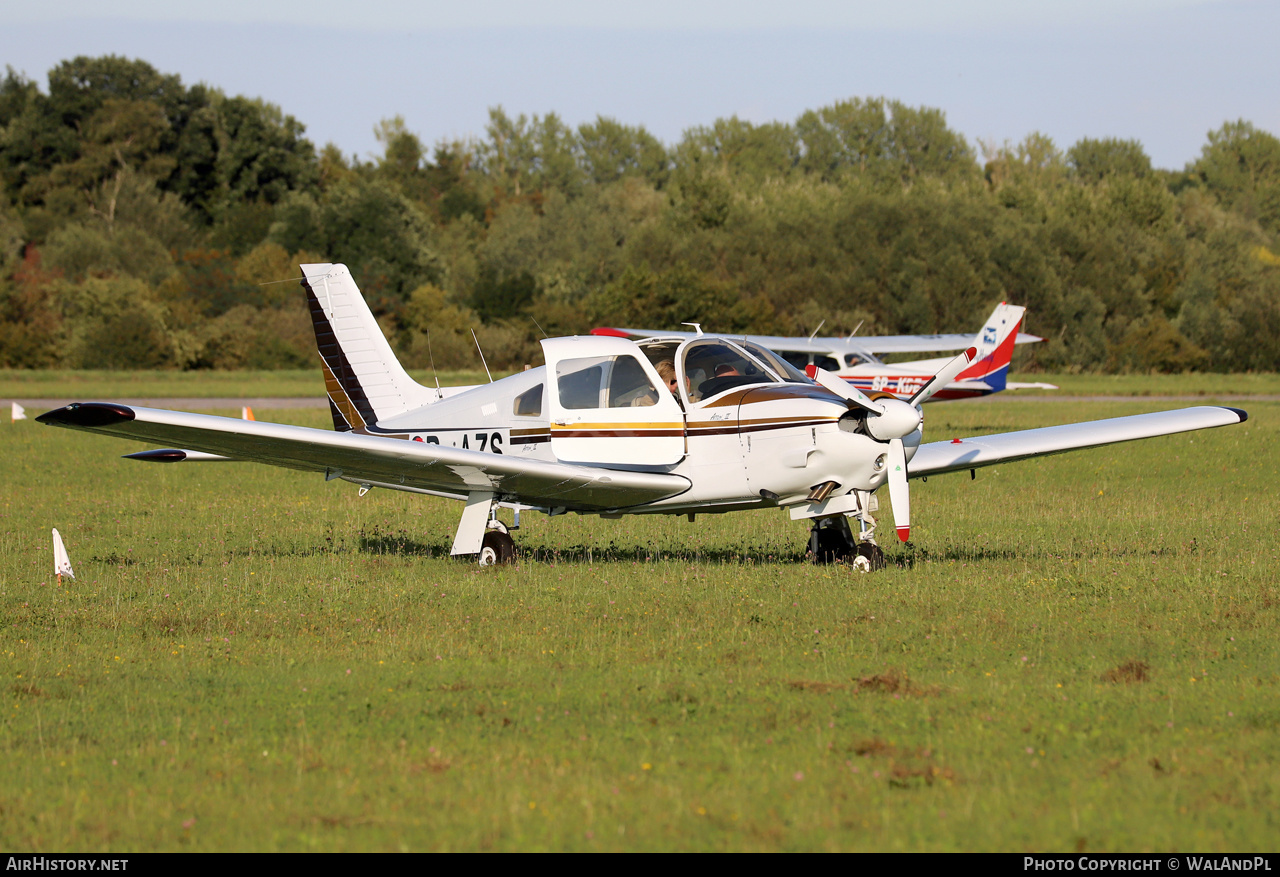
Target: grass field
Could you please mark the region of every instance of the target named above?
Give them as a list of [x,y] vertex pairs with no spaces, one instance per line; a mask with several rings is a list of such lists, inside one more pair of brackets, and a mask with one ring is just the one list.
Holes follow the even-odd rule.
[[[85,401],[92,399],[168,397],[235,398],[323,396],[323,382],[318,370],[282,371],[113,372],[109,371],[32,371],[0,369],[0,399],[64,398]],[[1047,382],[1060,386],[1058,391],[1027,390],[1018,392],[1040,396],[1116,395],[1124,396],[1198,395],[1207,398],[1246,395],[1280,395],[1280,374],[1259,374],[1123,375],[1069,375],[1011,374],[1010,381]],[[483,371],[434,373],[414,370],[413,378],[431,387],[438,376],[442,386],[484,384],[488,379]]]
[[[891,547],[892,568],[870,576],[804,562],[805,529],[776,511],[680,520],[523,516],[517,566],[482,569],[446,557],[461,505],[375,490],[359,499],[352,484],[240,464],[157,466],[118,459],[139,445],[21,422],[0,424],[0,650],[6,686],[1,729],[0,845],[12,851],[287,850],[808,850],[1269,851],[1280,834],[1280,646],[1277,635],[1278,402],[1252,401],[1245,425],[1033,461],[913,483],[913,548]],[[930,440],[1177,407],[1143,401],[937,404],[926,409]],[[52,579],[50,527],[62,532],[78,577],[57,587]],[[258,418],[325,426],[326,412],[257,410]]]

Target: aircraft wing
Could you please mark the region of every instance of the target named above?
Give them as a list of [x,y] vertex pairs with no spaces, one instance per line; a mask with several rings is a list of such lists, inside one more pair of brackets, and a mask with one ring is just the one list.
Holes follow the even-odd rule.
[[[857,350],[874,354],[940,352],[966,349],[974,344],[974,334],[899,335],[839,337],[768,336],[710,333],[729,338],[743,337],[771,350],[782,352],[813,352],[828,353],[834,351]],[[664,331],[628,328],[600,328],[592,330],[593,334],[615,334],[621,337],[638,338],[669,338],[688,339],[696,337],[698,333],[685,331]],[[1043,341],[1041,337],[1021,332],[1016,335],[1015,345]]]
[[685,492],[691,483],[678,475],[588,467],[450,447],[398,438],[319,429],[109,403],[78,403],[43,414],[37,420],[42,423],[183,448],[227,458],[326,474],[326,478],[337,478],[465,498],[471,492],[492,491],[497,499],[537,507],[598,510],[632,507]]
[[1177,433],[1244,422],[1248,414],[1240,409],[1206,406],[1137,415],[977,437],[922,444],[908,463],[909,478],[915,478],[955,471],[961,471],[1040,456]]

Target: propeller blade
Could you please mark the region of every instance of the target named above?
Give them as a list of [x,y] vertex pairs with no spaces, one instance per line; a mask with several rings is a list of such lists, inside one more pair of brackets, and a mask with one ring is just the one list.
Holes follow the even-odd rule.
[[896,532],[900,541],[907,542],[910,534],[910,511],[909,490],[907,478],[907,462],[902,439],[894,439],[889,442],[888,483]]
[[822,386],[845,399],[853,402],[868,411],[877,414],[883,413],[883,408],[871,400],[849,382],[830,372],[811,364],[804,369],[807,375]]
[[977,357],[977,347],[971,347],[964,351],[947,364],[928,382],[922,387],[908,400],[910,404],[918,407],[951,382]]

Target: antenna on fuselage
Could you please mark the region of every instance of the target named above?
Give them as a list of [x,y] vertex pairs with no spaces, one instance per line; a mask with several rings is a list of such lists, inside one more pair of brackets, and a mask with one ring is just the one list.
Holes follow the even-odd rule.
[[437,394],[437,400],[443,398],[442,391],[434,362],[429,329],[426,333],[429,352],[429,359],[436,384]]
[[484,356],[474,329],[472,329],[471,332],[481,359],[486,371],[486,373],[489,378],[489,382],[492,383],[493,381],[491,374],[489,370]]
[[545,331],[534,317],[530,314],[529,316],[541,333],[543,334],[544,338],[549,338],[548,334]]
[[826,323],[824,318],[818,325],[813,332],[809,337],[809,342],[811,343],[818,332],[822,327]]
[[863,325],[866,320],[862,320],[848,336],[847,341],[852,341],[853,338]]

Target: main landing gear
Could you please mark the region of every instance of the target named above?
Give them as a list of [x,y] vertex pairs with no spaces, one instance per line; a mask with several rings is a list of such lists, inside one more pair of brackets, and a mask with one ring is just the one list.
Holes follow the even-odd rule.
[[478,556],[478,562],[480,566],[487,566],[512,563],[515,559],[515,545],[513,539],[501,523],[497,522],[498,528],[489,529],[484,535],[481,549]]
[[[507,526],[497,518],[498,504],[493,493],[488,491],[475,491],[468,496],[450,554],[455,557],[474,558],[482,566],[514,563],[516,556],[515,545]],[[520,525],[520,506],[508,506],[515,509],[514,520],[510,529],[518,529]]]

